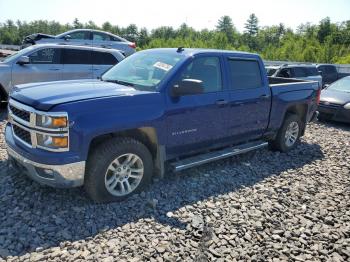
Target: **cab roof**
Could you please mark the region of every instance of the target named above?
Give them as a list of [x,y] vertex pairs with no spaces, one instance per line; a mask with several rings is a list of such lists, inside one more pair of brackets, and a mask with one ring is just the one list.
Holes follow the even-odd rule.
[[215,49],[195,48],[190,48],[181,47],[177,48],[157,48],[145,50],[143,51],[151,52],[158,51],[171,52],[175,52],[180,54],[184,54],[186,56],[192,56],[200,54],[204,54],[206,53],[211,54],[215,53],[220,54],[230,54],[234,56],[249,57],[260,58],[259,54],[240,51],[227,50]]

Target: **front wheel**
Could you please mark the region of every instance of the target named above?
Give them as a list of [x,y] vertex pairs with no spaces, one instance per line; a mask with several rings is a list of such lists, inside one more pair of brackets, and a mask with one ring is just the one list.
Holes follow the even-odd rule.
[[115,138],[107,141],[98,146],[91,154],[88,159],[87,168],[87,172],[84,185],[87,192],[91,198],[97,202],[109,202],[122,200],[133,194],[141,191],[149,184],[153,171],[153,162],[151,154],[145,145],[131,138]]
[[292,149],[296,146],[301,134],[302,128],[302,122],[298,115],[292,114],[288,114],[290,115],[287,115],[282,126],[278,132],[278,133],[275,140],[271,141],[270,141],[269,145],[273,150],[277,150],[282,152],[286,152]]

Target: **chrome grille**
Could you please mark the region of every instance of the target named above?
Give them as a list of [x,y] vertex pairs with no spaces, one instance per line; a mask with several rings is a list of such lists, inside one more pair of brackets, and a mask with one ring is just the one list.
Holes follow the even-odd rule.
[[69,127],[61,128],[47,128],[37,125],[37,119],[38,115],[42,116],[44,115],[48,115],[52,117],[59,116],[65,116],[68,122],[68,114],[65,112],[45,112],[37,110],[29,106],[16,101],[11,98],[8,103],[9,114],[8,119],[12,126],[12,132],[15,138],[23,143],[29,147],[34,148],[41,148],[49,151],[60,152],[69,151],[69,145],[65,148],[59,148],[55,149],[46,147],[42,145],[38,145],[38,135],[61,136],[65,136],[69,138]]
[[19,109],[12,105],[9,105],[9,108],[13,115],[27,122],[30,122],[30,112],[23,110]]
[[16,137],[17,137],[21,140],[30,145],[32,144],[31,137],[31,136],[30,132],[14,124],[13,125],[13,131]]

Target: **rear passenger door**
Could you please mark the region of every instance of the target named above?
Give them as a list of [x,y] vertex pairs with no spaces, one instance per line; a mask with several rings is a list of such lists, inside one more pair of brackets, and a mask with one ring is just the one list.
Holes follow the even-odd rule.
[[91,32],[92,31],[83,30],[81,31],[77,31],[69,33],[70,38],[66,40],[62,40],[65,41],[62,43],[66,44],[77,45],[86,46],[90,46],[92,45]]
[[63,80],[86,79],[93,79],[93,70],[91,56],[91,50],[86,49],[82,50],[78,49],[63,48],[62,51],[62,57],[63,65],[62,78]]
[[116,57],[113,54],[105,52],[92,51],[92,62],[93,78],[95,78],[99,77],[110,68],[116,64],[118,63],[118,61]]
[[229,97],[229,111],[227,119],[227,130],[234,143],[241,143],[256,139],[261,137],[265,131],[268,125],[271,104],[270,89],[263,77],[263,72],[261,72],[262,64],[259,60],[252,58],[243,59],[234,57],[226,56],[226,64],[228,79],[228,88],[227,92]]
[[92,32],[92,43],[94,47],[111,48],[112,46],[111,37],[107,34],[100,32]]

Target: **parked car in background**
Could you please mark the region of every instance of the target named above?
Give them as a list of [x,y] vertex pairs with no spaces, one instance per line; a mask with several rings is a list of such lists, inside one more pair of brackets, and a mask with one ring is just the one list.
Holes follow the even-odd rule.
[[116,49],[122,52],[124,56],[128,56],[132,54],[136,51],[136,44],[125,39],[107,32],[97,30],[87,29],[75,29],[55,36],[51,35],[44,34],[38,33],[30,35],[25,37],[23,41],[23,47],[28,47],[26,46],[45,43],[53,43],[75,45],[89,46],[96,47]]
[[4,59],[0,64],[0,101],[6,100],[10,89],[15,85],[27,83],[80,79],[90,79],[97,78],[111,67],[125,58],[119,51],[112,49],[108,49],[79,46],[62,45],[52,44],[42,44],[28,47]]
[[273,76],[275,73],[280,67],[281,66],[265,66],[265,71],[266,69],[267,76]]
[[318,71],[315,65],[298,65],[293,64],[289,65],[283,65],[278,68],[272,76],[276,77],[291,78],[299,79],[316,81],[319,82],[320,87],[322,87],[323,86],[322,81],[322,77],[320,73]]
[[334,82],[346,76],[349,76],[350,74],[345,73],[341,73],[338,71],[336,66],[331,64],[317,64],[316,66],[318,71],[320,71],[322,76],[324,86],[329,85]]
[[212,161],[258,149],[270,145],[272,149],[287,152],[295,147],[300,137],[304,135],[307,125],[315,116],[320,93],[318,82],[280,78],[268,78],[261,58],[255,54],[220,50],[171,48],[145,50],[128,57],[105,73],[100,80],[84,80],[53,82],[44,84],[27,84],[25,88],[14,88],[9,101],[9,121],[6,127],[5,135],[10,163],[38,182],[56,187],[71,187],[84,185],[91,198],[99,202],[121,200],[136,192],[142,192],[150,182],[154,174],[164,175],[167,166],[176,172]]
[[347,76],[333,83],[321,91],[321,96],[319,106],[319,119],[331,120],[350,123],[350,76]]

